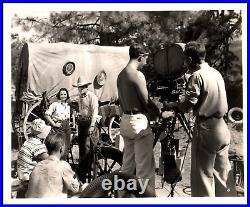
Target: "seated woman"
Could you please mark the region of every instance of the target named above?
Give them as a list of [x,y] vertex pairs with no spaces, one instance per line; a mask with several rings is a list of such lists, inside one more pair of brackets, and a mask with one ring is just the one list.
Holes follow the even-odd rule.
[[68,104],[69,96],[68,90],[65,88],[61,88],[56,96],[58,100],[50,105],[48,109],[45,113],[45,117],[53,128],[54,131],[63,131],[64,133],[65,142],[66,148],[65,153],[63,157],[65,159],[68,154],[68,152],[70,145],[71,137],[70,139],[71,132],[69,123],[70,117],[70,105]]

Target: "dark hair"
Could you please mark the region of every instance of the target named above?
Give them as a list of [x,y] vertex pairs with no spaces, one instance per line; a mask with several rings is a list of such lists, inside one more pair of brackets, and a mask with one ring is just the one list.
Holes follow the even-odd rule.
[[60,92],[62,91],[66,91],[67,95],[67,101],[70,97],[69,98],[69,93],[67,89],[65,88],[61,88],[57,94],[56,96],[58,100],[59,99],[60,101]]
[[194,64],[195,63],[200,64],[202,59],[203,60],[204,60],[206,55],[206,51],[205,46],[203,43],[201,43],[194,41],[190,41],[192,42],[188,42],[185,47],[185,53],[187,57],[191,57]]
[[61,132],[57,132],[49,134],[45,140],[45,144],[48,151],[49,156],[50,155],[54,152],[55,152],[59,151],[62,146],[66,147],[65,146],[65,134]]
[[146,48],[142,45],[135,43],[136,44],[132,44],[129,49],[129,53],[130,59],[136,59],[143,54],[147,53]]

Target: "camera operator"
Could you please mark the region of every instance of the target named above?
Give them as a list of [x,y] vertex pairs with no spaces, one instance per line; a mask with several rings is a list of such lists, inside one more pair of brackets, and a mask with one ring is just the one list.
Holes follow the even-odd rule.
[[136,176],[142,179],[146,182],[148,180],[149,188],[152,192],[152,194],[155,194],[155,181],[154,179],[155,167],[153,151],[153,143],[154,137],[151,129],[149,125],[148,117],[155,118],[159,115],[159,110],[149,98],[145,78],[142,72],[138,71],[146,64],[147,57],[148,55],[142,45],[136,44],[130,45],[129,53],[130,59],[127,65],[120,73],[117,80],[117,84],[120,103],[123,111],[120,126],[121,134],[124,139],[124,149],[122,171],[127,173],[134,174],[136,171]]
[[228,153],[230,141],[230,132],[223,118],[228,109],[227,100],[224,81],[220,73],[216,70],[208,65],[205,61],[206,50],[203,44],[196,42],[188,42],[185,47],[186,63],[192,75],[189,79],[185,95],[185,101],[183,102],[163,103],[167,109],[173,109],[182,113],[186,112],[191,108],[193,108],[196,119],[193,136],[191,159],[191,196],[195,197],[212,196],[236,196],[230,163],[228,157]]

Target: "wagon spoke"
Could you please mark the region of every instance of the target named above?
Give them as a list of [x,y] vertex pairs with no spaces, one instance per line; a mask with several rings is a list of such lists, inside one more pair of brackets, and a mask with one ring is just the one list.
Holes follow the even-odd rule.
[[35,114],[31,112],[30,114],[37,118],[41,118],[39,117]]

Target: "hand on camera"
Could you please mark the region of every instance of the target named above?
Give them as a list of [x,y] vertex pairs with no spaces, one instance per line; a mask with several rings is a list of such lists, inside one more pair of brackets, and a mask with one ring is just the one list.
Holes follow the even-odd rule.
[[89,130],[88,131],[89,136],[90,135],[93,134],[95,127],[94,126],[90,126]]
[[58,122],[54,124],[53,127],[60,128],[61,127],[61,123],[59,122]]
[[165,102],[167,101],[163,102],[163,109],[166,110],[171,110],[176,108],[177,107],[177,103],[175,102]]
[[172,111],[164,111],[161,113],[161,117],[164,119],[166,119],[174,116],[176,114]]

